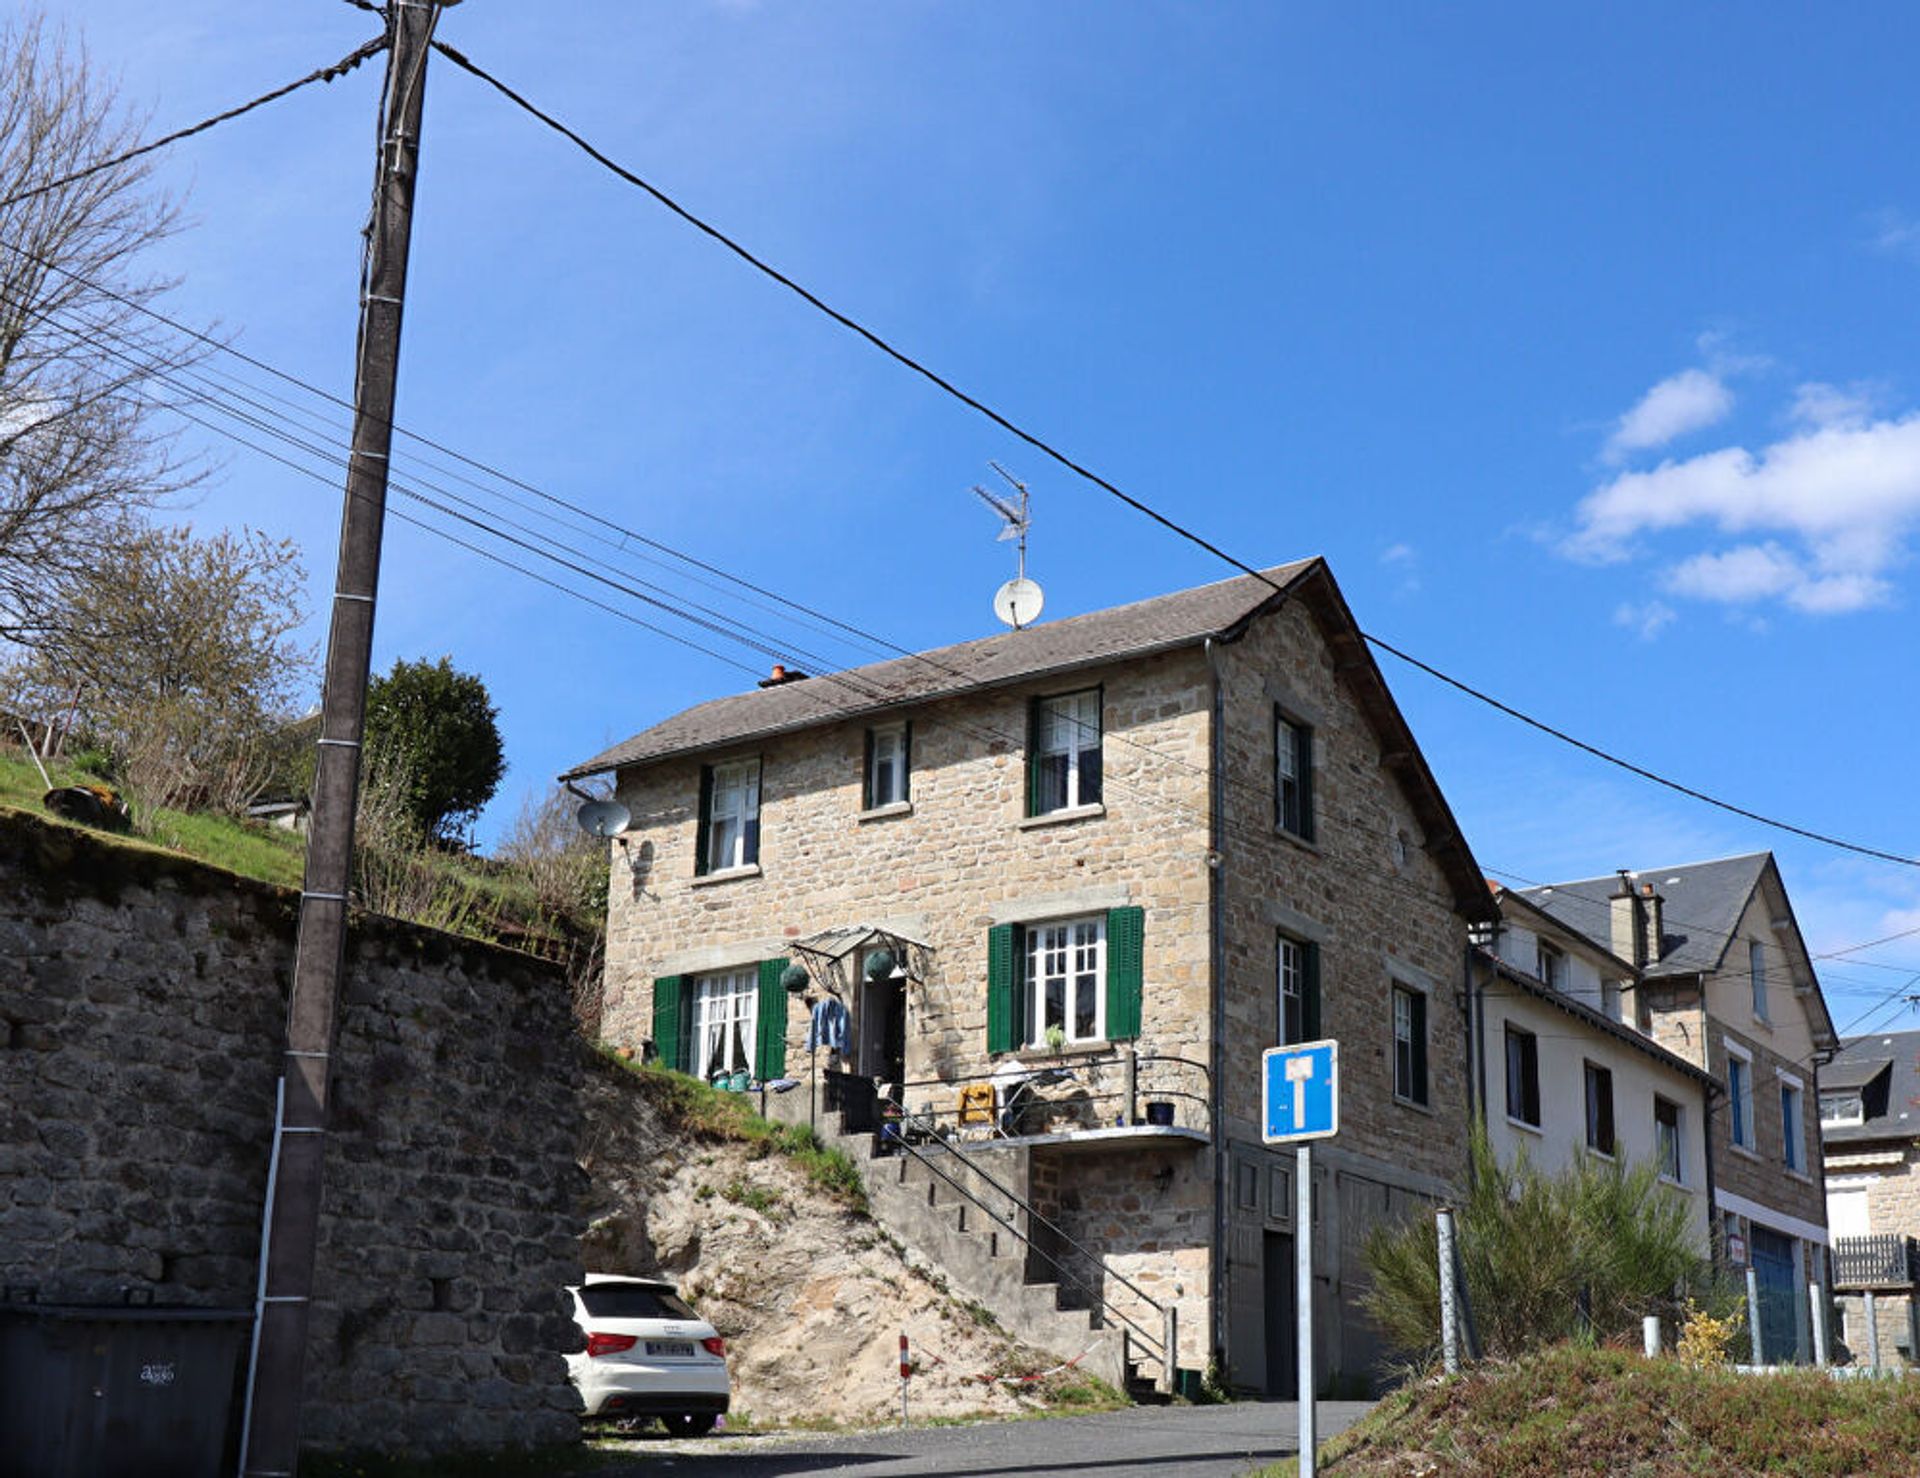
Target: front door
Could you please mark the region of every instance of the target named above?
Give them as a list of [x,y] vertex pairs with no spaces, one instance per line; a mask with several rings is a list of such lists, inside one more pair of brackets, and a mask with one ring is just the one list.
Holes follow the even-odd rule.
[[1798,1359],[1797,1309],[1801,1295],[1795,1268],[1795,1245],[1793,1239],[1753,1223],[1750,1227],[1750,1257],[1756,1276],[1760,1308],[1760,1327],[1763,1362],[1770,1364],[1790,1363]]
[[1263,1238],[1264,1301],[1266,1396],[1291,1398],[1296,1394],[1297,1350],[1295,1239],[1289,1234],[1266,1231]]
[[899,980],[863,981],[861,1000],[859,1060],[864,1073],[888,1083],[899,1084],[905,1079],[904,1064],[906,1029],[906,982]]

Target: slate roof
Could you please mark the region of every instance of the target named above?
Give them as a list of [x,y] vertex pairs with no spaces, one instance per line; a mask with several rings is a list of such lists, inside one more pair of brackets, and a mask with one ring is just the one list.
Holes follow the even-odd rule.
[[1861,1088],[1866,1122],[1856,1126],[1822,1126],[1822,1141],[1829,1145],[1920,1136],[1920,1031],[1868,1035],[1847,1040],[1830,1064],[1820,1070],[1821,1091]]
[[[1636,886],[1651,881],[1662,898],[1663,939],[1660,959],[1647,965],[1647,978],[1708,973],[1718,968],[1755,887],[1772,858],[1762,852],[1711,861],[1642,870],[1632,874]],[[1607,876],[1517,890],[1518,894],[1568,927],[1610,950],[1612,942],[1610,897],[1618,890],[1618,876]]]
[[1275,597],[1274,584],[1286,590],[1322,561],[1307,558],[1263,571],[1269,581],[1242,576],[1125,605],[851,669],[719,698],[686,709],[569,770],[561,779],[574,779],[634,764],[703,751],[952,695],[1189,646],[1230,630]]
[[1703,1086],[1715,1086],[1716,1080],[1703,1070],[1635,1029],[1612,1019],[1577,998],[1549,986],[1530,973],[1507,962],[1483,946],[1475,946],[1475,955],[1501,978],[1579,1021],[1598,1033],[1608,1036]]

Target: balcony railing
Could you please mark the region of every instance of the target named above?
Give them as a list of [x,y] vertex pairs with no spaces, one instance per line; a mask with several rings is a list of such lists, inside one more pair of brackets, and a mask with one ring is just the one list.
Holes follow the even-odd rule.
[[1839,1237],[1832,1241],[1835,1290],[1866,1288],[1912,1287],[1915,1283],[1916,1256],[1914,1239],[1896,1234],[1872,1234],[1867,1236]]

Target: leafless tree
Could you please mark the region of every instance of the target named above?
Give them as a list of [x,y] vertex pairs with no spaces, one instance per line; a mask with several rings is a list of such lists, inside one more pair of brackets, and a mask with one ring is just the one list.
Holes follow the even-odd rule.
[[116,165],[71,181],[67,177],[135,145],[143,121],[123,108],[114,84],[100,77],[79,40],[37,13],[0,23],[0,642],[34,647],[59,619],[75,581],[109,558],[125,518],[193,482],[197,466],[178,454],[173,430],[158,412],[171,393],[159,376],[198,357],[193,345],[145,312],[174,285],[143,266],[144,255],[179,226],[178,204],[153,184],[146,160]]

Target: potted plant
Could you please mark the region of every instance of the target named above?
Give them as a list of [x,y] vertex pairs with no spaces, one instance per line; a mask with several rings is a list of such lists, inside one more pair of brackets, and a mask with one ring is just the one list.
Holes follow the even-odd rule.
[[1045,1043],[1049,1051],[1055,1054],[1060,1054],[1064,1049],[1066,1041],[1064,1029],[1060,1024],[1049,1025],[1045,1030],[1044,1035]]

